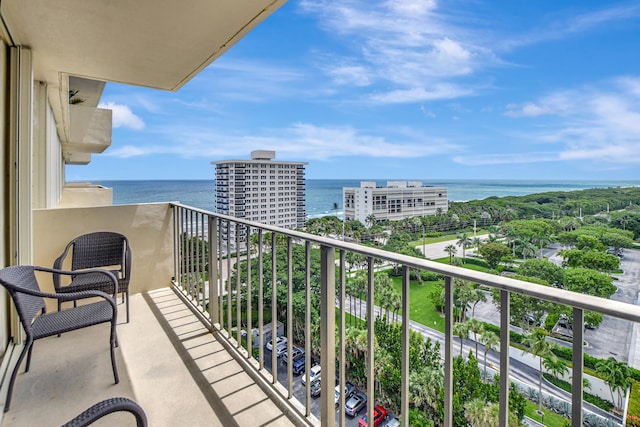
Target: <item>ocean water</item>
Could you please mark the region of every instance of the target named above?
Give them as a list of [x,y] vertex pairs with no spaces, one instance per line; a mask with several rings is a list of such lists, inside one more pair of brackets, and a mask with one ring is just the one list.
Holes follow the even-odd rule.
[[[640,186],[640,180],[620,181],[562,181],[528,180],[422,180],[424,185],[447,187],[449,200],[454,201],[480,200],[493,196],[516,196],[553,191],[568,191],[592,188],[604,188]],[[139,181],[96,181],[91,183],[113,188],[113,204],[126,204],[156,202],[179,202],[202,209],[211,211],[215,211],[215,182],[211,180],[141,180]],[[306,179],[306,211],[309,218],[331,214],[342,216],[342,187],[359,187],[360,180],[328,179]],[[386,185],[387,180],[377,180],[377,185]],[[333,210],[334,203],[338,204],[338,210]]]

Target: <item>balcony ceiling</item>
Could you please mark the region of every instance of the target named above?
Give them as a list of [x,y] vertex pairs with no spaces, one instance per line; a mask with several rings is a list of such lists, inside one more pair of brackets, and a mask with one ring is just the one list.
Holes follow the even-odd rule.
[[[69,106],[69,89],[77,90],[86,107],[97,107],[106,81],[173,91],[177,90],[226,51],[283,4],[287,0],[189,0],[185,2],[172,0],[1,0],[0,5],[0,16],[7,29],[10,44],[29,48],[32,53],[34,79],[47,83],[49,100],[57,125],[58,133],[65,151],[75,151],[79,141],[72,140]],[[88,148],[79,151],[99,152]]]
[[73,75],[93,80],[122,83],[168,90],[177,90],[283,4],[286,0],[190,0],[186,2],[171,0],[111,0],[97,1],[75,0],[5,0],[0,3],[0,11],[15,45],[29,46],[33,53],[35,78],[53,85],[64,85],[62,76]]

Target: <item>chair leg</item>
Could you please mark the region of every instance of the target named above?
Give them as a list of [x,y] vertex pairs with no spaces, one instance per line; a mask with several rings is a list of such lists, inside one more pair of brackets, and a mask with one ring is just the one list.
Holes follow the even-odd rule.
[[129,291],[127,288],[126,295],[126,311],[127,323],[129,323]]
[[115,318],[112,322],[111,328],[110,347],[111,360],[114,377],[115,384],[119,384],[119,378],[116,364],[115,355],[115,351],[114,347],[117,346],[116,325]]
[[31,356],[34,343],[33,340],[31,344],[29,347],[28,351],[26,364],[25,368],[25,372],[28,372],[30,368]]
[[28,339],[26,343],[24,348],[23,348],[14,368],[10,379],[4,410],[5,413],[8,412],[11,403],[12,393],[15,381],[20,365],[24,358],[25,354],[31,350],[33,343],[33,339]]

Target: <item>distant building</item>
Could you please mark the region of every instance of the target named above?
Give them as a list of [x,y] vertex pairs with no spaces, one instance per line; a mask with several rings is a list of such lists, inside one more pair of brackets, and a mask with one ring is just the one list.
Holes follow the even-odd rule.
[[306,220],[305,203],[305,166],[308,162],[296,162],[274,161],[276,151],[259,150],[251,152],[251,160],[227,160],[210,162],[216,166],[215,178],[216,182],[216,212],[227,215],[290,229],[303,228]]
[[375,181],[362,181],[359,187],[349,187],[343,188],[344,213],[345,220],[358,220],[364,224],[367,222],[367,218],[373,215],[377,221],[382,220],[400,220],[405,218],[432,215],[439,213],[446,213],[448,209],[448,200],[447,189],[443,187],[425,186],[419,181],[388,181],[386,187],[377,187]]

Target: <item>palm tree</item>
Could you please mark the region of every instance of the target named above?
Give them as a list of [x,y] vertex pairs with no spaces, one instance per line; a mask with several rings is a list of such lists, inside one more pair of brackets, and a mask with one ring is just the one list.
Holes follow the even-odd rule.
[[457,302],[460,311],[458,321],[463,322],[466,317],[466,312],[469,307],[470,302],[473,301],[476,295],[475,289],[472,286],[472,284],[462,279],[458,279],[454,279],[455,291],[455,298],[454,303]]
[[482,334],[480,340],[482,344],[483,344],[485,348],[484,353],[484,377],[486,380],[487,372],[487,363],[486,359],[487,357],[487,353],[491,350],[497,347],[500,343],[500,338],[495,333],[491,331],[485,330]]
[[460,356],[462,356],[463,348],[463,342],[468,336],[469,330],[468,325],[464,322],[456,322],[453,326],[453,333],[454,335],[459,337],[460,339]]
[[465,417],[471,426],[478,427],[486,425],[487,405],[484,399],[480,398],[476,398],[464,404],[465,413]]
[[376,224],[376,218],[374,214],[369,214],[365,219],[365,224],[370,228],[374,225]]
[[477,249],[475,250],[479,249],[482,241],[481,238],[477,237],[474,237],[472,241],[473,246]]
[[472,311],[471,316],[474,317],[475,315],[475,309],[478,303],[482,302],[486,302],[487,300],[485,293],[480,287],[475,287],[477,288],[473,288]]
[[440,393],[444,385],[444,378],[442,369],[434,369],[429,367],[423,366],[420,370],[412,370],[409,378],[411,393],[414,405],[422,408],[427,416],[430,416],[428,409],[434,412],[440,400]]
[[484,324],[479,320],[475,318],[471,318],[466,322],[469,330],[474,335],[475,347],[475,355],[478,359],[478,343],[477,334],[483,334],[485,329]]
[[446,246],[444,250],[449,254],[450,260],[450,264],[452,264],[453,256],[455,256],[455,255],[457,251],[456,247],[452,244],[451,244],[447,246]]
[[550,357],[546,356],[543,361],[544,368],[553,376],[558,379],[563,379],[565,375],[570,371],[566,363],[556,357]]
[[[623,396],[632,385],[631,376],[631,372],[628,365],[622,362],[618,362],[615,358],[609,357],[608,359],[599,361],[596,365],[596,372],[604,379],[605,383],[609,386],[612,398],[612,401],[617,410],[622,408]],[[618,400],[614,399],[614,393],[617,392]]]
[[531,256],[535,256],[537,248],[536,247],[533,243],[529,242],[530,241],[521,240],[519,245],[524,260],[526,260],[528,256],[533,257]]
[[[537,328],[523,340],[523,344],[528,346],[531,353],[539,357],[539,376],[538,413],[542,413],[542,391],[541,393],[543,374],[543,359],[548,357],[552,358],[556,356],[552,352],[555,345],[552,343],[546,340],[547,332],[543,329]],[[527,352],[524,350],[523,354]]]
[[464,234],[457,236],[460,238],[459,239],[456,244],[462,248],[463,256],[463,263],[466,257],[465,253],[466,251],[466,247],[471,246],[472,242],[472,241],[465,232]]

